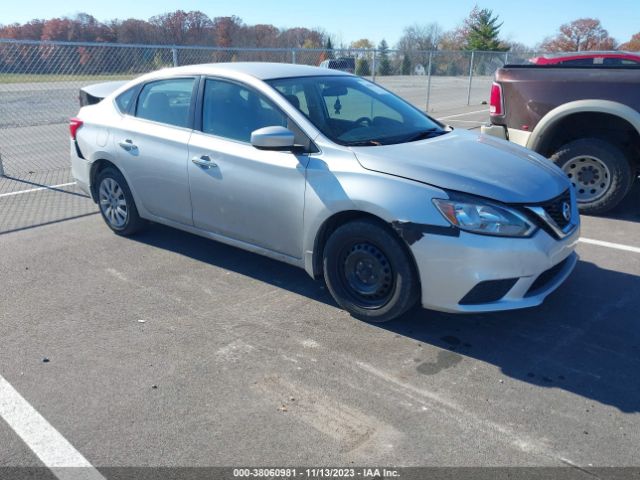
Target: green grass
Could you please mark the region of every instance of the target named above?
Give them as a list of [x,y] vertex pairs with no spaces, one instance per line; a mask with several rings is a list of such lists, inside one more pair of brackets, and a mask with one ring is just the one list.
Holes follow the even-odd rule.
[[83,74],[79,75],[67,74],[0,74],[0,84],[19,83],[63,82],[82,82],[87,81],[94,82],[107,81],[128,80],[139,76],[139,74],[126,74],[104,75],[95,75]]

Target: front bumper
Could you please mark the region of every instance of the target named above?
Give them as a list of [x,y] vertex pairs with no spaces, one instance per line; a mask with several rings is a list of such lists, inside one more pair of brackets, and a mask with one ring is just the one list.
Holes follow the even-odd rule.
[[481,126],[481,134],[490,135],[504,140],[508,140],[507,132],[505,127],[500,125],[486,124]]
[[[541,229],[531,238],[510,238],[483,236],[461,231],[459,237],[444,236],[435,234],[426,235],[410,247],[416,260],[422,287],[422,304],[424,308],[448,312],[463,313],[486,312],[524,308],[539,305],[552,292],[562,284],[572,271],[578,258],[574,251],[581,231],[578,225],[573,232],[561,240],[556,240]],[[469,302],[469,293],[480,283],[490,284],[495,280],[507,280],[507,290],[497,299],[482,303]]]

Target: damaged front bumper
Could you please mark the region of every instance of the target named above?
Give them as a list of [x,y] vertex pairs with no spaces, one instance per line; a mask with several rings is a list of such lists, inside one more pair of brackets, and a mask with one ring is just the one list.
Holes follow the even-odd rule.
[[445,235],[426,232],[412,242],[405,238],[414,256],[418,268],[422,292],[422,306],[428,309],[459,313],[485,312],[523,308],[539,305],[552,292],[562,284],[574,268],[578,258],[574,251],[578,241],[580,229],[576,228],[571,234],[561,240],[557,240],[541,229],[531,238],[511,238],[486,236],[460,231],[455,235]]

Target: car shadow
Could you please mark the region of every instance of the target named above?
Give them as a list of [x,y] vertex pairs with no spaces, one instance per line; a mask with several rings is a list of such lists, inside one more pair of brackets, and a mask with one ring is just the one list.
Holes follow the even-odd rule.
[[[614,406],[624,412],[640,412],[640,406],[640,280],[640,276],[604,269],[590,262],[579,261],[571,277],[539,307],[509,312],[465,315],[447,314],[416,308],[398,320],[372,326],[450,351],[454,354],[493,364],[510,377],[544,388],[559,388],[603,404]],[[323,303],[336,305],[320,281],[314,281],[302,270],[268,258],[160,225],[154,225],[147,231],[133,238],[137,241],[167,250],[266,282]],[[425,375],[438,374],[438,365],[419,364],[416,368]]]

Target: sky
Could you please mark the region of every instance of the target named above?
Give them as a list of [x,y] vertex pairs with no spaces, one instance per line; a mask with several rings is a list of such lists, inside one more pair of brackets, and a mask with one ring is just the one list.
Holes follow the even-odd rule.
[[377,44],[384,38],[392,47],[401,36],[404,27],[417,23],[422,24],[437,22],[446,30],[454,28],[465,18],[476,3],[482,8],[492,9],[504,23],[501,32],[502,38],[533,46],[555,33],[561,24],[583,17],[599,18],[604,26],[617,41],[624,42],[640,30],[640,0],[536,0],[532,1],[486,0],[471,1],[463,0],[324,0],[320,1],[298,0],[278,0],[269,2],[265,0],[207,0],[111,0],[107,1],[67,0],[60,2],[49,0],[24,0],[20,1],[2,0],[0,11],[0,24],[23,23],[34,18],[46,18],[70,16],[83,11],[102,21],[118,18],[148,18],[154,15],[176,10],[200,10],[210,17],[237,15],[247,24],[267,23],[280,27],[319,27],[332,35],[338,45],[362,38],[368,38]]

